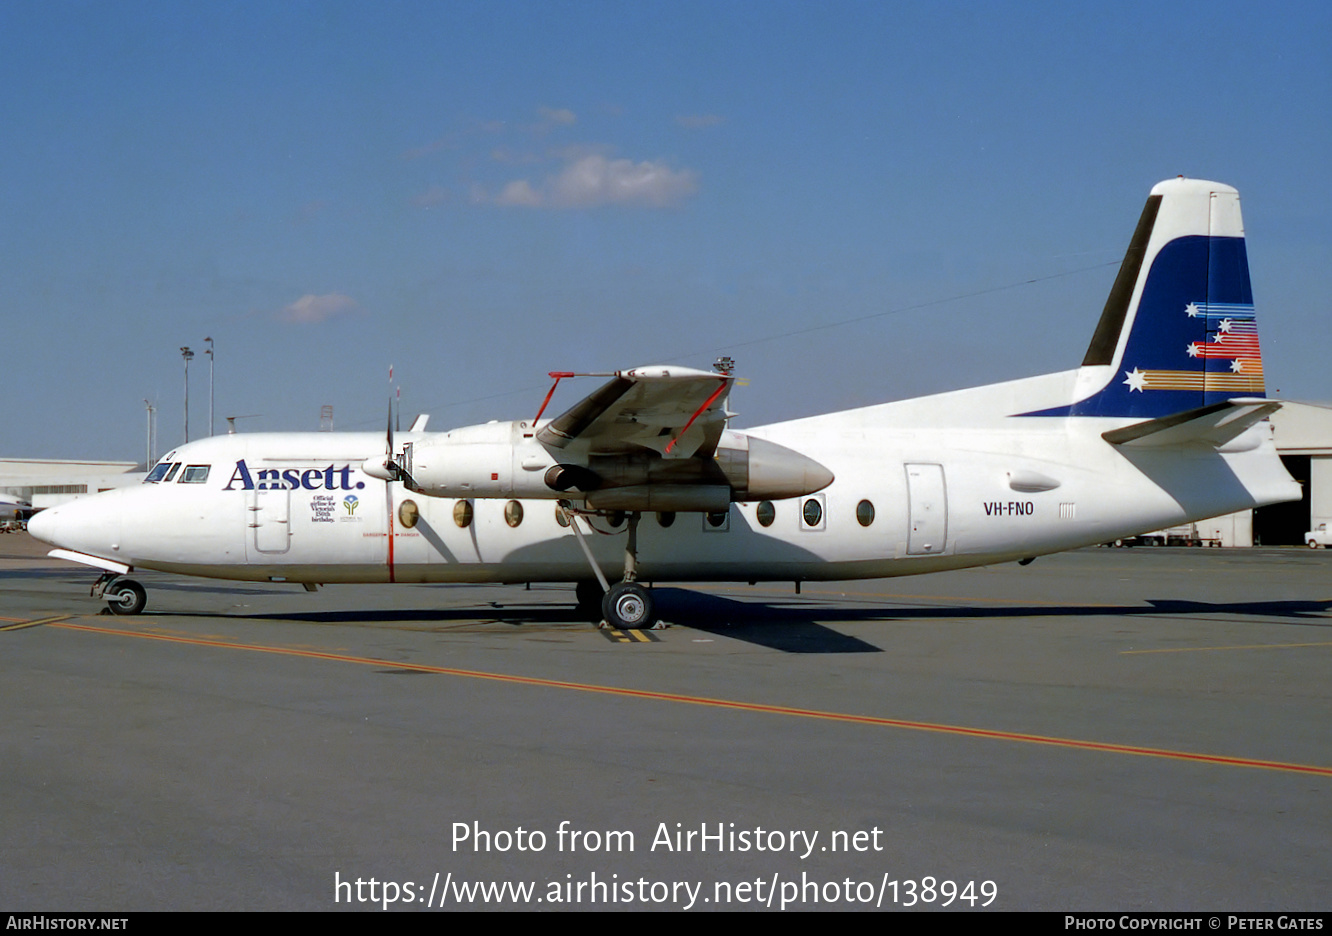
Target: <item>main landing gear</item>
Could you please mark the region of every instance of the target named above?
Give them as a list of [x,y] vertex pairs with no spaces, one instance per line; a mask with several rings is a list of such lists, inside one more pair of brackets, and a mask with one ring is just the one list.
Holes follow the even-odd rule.
[[663,625],[654,618],[654,604],[650,591],[637,582],[637,529],[641,514],[635,511],[627,514],[628,532],[625,554],[624,578],[618,583],[610,584],[595,561],[575,518],[575,512],[568,504],[561,502],[561,507],[596,578],[595,582],[588,580],[577,583],[576,596],[580,608],[591,611],[599,606],[602,618],[600,626],[604,628],[625,629],[657,628]]
[[637,629],[654,626],[653,614],[654,608],[650,592],[636,582],[621,581],[611,586],[602,599],[602,612],[607,625],[616,629]]
[[90,591],[90,595],[95,598],[106,598],[110,612],[117,615],[136,615],[141,613],[146,605],[146,592],[142,585],[136,581],[120,577],[118,573],[106,572],[95,582]]

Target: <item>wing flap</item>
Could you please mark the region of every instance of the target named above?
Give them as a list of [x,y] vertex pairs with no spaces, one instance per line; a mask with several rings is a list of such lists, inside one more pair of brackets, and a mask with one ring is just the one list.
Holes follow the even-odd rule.
[[727,420],[725,407],[732,376],[688,368],[659,366],[616,372],[612,379],[536,432],[538,441],[549,449],[564,450],[567,454],[596,455],[626,454],[648,450],[670,459],[712,454]]

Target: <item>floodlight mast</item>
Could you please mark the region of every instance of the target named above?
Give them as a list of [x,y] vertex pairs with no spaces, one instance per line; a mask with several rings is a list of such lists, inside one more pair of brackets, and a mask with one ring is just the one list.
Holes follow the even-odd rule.
[[187,444],[190,438],[189,433],[189,391],[188,374],[189,362],[195,355],[193,351],[187,346],[180,348],[184,363],[184,419],[185,441]]
[[215,358],[214,339],[206,336],[205,342],[209,345],[205,352],[209,359],[209,427],[208,434],[211,438],[215,431],[214,398],[214,370]]

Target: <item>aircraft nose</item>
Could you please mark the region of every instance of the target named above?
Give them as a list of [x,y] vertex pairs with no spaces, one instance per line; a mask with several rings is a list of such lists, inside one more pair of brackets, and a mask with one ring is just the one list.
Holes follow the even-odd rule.
[[61,544],[57,540],[58,530],[61,525],[59,514],[61,507],[51,507],[38,512],[27,521],[27,530],[32,537],[50,545],[58,546]]
[[29,533],[38,540],[60,548],[97,555],[115,556],[120,550],[121,524],[120,502],[114,495],[118,492],[109,492],[47,508],[31,518],[28,524]]

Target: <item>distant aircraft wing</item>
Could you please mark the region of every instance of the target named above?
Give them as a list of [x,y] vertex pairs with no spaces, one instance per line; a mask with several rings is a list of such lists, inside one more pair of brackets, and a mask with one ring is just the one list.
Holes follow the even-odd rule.
[[560,449],[572,455],[610,455],[652,451],[666,458],[711,457],[725,427],[725,405],[733,379],[733,375],[672,366],[655,366],[615,372],[611,380],[539,430],[536,438],[549,449]]

